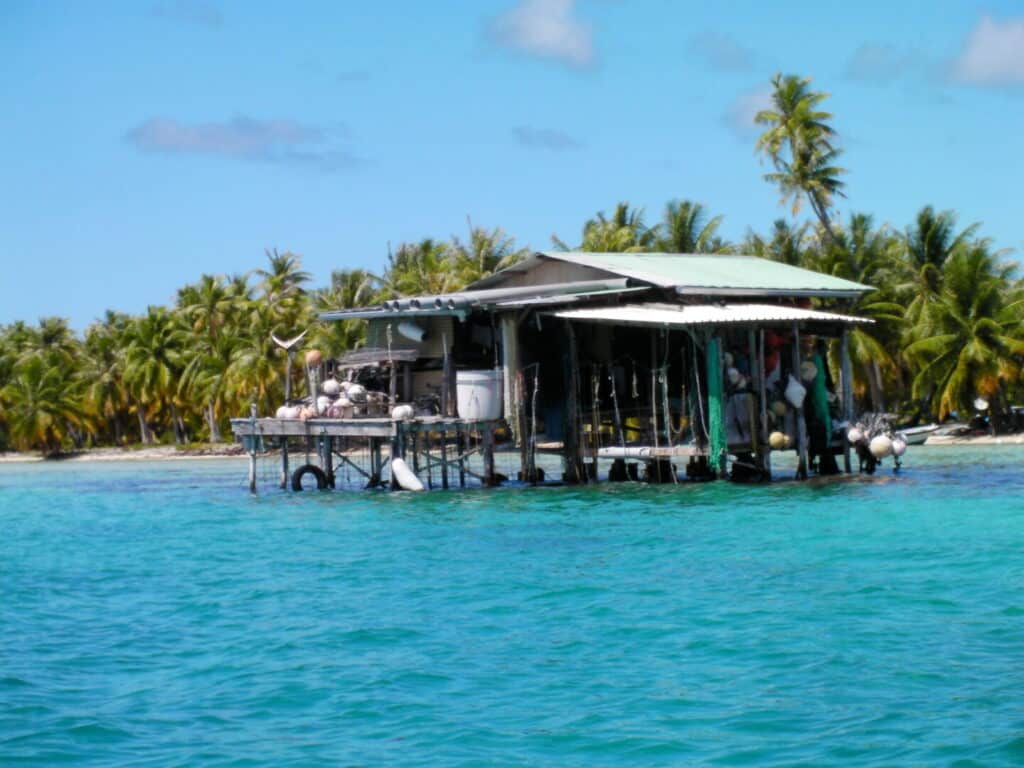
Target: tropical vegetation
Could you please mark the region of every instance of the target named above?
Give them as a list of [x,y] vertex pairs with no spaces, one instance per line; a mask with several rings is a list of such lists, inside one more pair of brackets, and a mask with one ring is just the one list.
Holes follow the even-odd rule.
[[[359,268],[335,271],[326,287],[315,287],[296,253],[267,251],[264,265],[244,275],[205,275],[178,290],[172,306],[152,306],[137,317],[110,310],[79,335],[60,317],[0,326],[0,448],[53,452],[94,445],[222,440],[230,416],[248,413],[251,402],[263,413],[271,412],[284,397],[284,354],[271,337],[290,338],[308,330],[308,343],[331,357],[359,346],[366,330],[363,321],[321,322],[319,311],[368,305],[387,298],[454,291],[522,259],[530,252],[502,229],[469,226],[468,236],[404,243],[389,251],[380,274]],[[719,232],[723,220],[697,201],[683,198],[667,202],[660,220],[649,224],[645,211],[624,201],[584,222],[578,242],[552,237],[555,248],[567,250],[691,253],[748,253],[875,286],[848,310],[876,321],[849,333],[856,396],[864,409],[895,409],[927,419],[969,413],[976,397],[986,398],[998,413],[1021,401],[1024,360],[1024,287],[1006,253],[995,248],[976,223],[962,228],[954,212],[924,205],[909,226],[899,229],[860,212],[837,213],[847,170],[838,165],[842,152],[823,93],[814,91],[810,80],[790,75],[775,76],[771,106],[756,116],[764,130],[754,149],[771,167],[764,179],[777,187],[788,213],[760,231],[752,229],[738,242],[728,242]],[[805,201],[814,216],[810,219],[797,218]],[[293,391],[302,391],[300,370],[294,370]]]

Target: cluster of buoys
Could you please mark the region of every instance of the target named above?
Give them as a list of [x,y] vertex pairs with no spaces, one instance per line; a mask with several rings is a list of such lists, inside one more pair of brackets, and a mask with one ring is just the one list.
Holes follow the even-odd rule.
[[860,422],[853,424],[847,429],[846,438],[851,445],[859,450],[866,450],[875,460],[880,461],[888,456],[901,457],[905,454],[908,445],[905,437],[900,433],[893,433],[887,422],[876,422],[870,425],[866,425]]
[[779,431],[774,431],[769,436],[769,446],[774,450],[784,450],[790,448],[792,444],[792,438],[783,432]]
[[[278,419],[349,418],[361,416],[381,415],[387,413],[386,408],[388,397],[386,393],[367,390],[365,386],[356,382],[342,381],[332,377],[325,380],[320,387],[321,393],[315,399],[307,398],[301,404],[287,404],[278,408],[275,415]],[[400,421],[412,420],[415,416],[415,410],[411,404],[403,404],[393,407],[390,413],[392,419]]]

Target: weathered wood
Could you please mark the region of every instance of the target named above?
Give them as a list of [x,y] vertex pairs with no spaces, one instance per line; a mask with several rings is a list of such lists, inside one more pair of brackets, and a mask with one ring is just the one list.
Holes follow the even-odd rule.
[[335,476],[333,458],[334,454],[333,449],[334,438],[330,436],[325,436],[321,438],[324,444],[324,451],[323,455],[324,471],[327,478],[328,486],[334,489],[335,485]]
[[760,405],[761,435],[762,444],[761,453],[763,466],[769,477],[771,473],[771,450],[767,442],[769,431],[768,426],[766,381],[767,373],[765,369],[765,333],[762,328],[758,334],[758,347],[757,366],[759,374],[758,381],[758,390]]
[[465,487],[466,466],[465,463],[465,432],[461,427],[456,427],[456,444],[458,455],[458,466],[459,484],[461,488]]
[[[852,365],[850,356],[848,331],[844,329],[841,336],[841,357],[840,380],[842,419],[851,423],[853,419],[853,388]],[[843,440],[844,450],[844,468],[847,474],[852,472],[851,447],[844,434]],[[831,443],[831,436],[828,437]]]
[[283,489],[289,489],[289,449],[287,436],[281,437],[281,472],[280,487]]
[[389,473],[389,482],[391,490],[398,490],[400,486],[394,472],[393,465],[396,458],[404,458],[405,450],[403,424],[395,422],[391,445]]
[[580,483],[586,480],[581,449],[579,411],[579,387],[578,352],[575,332],[570,320],[565,320],[564,325],[567,336],[567,344],[563,356],[567,393],[564,420],[564,445],[565,481],[569,483]]
[[494,457],[494,430],[489,424],[482,429],[482,439],[483,461],[484,469],[483,474],[485,486],[490,487],[496,485],[497,481],[495,476]]
[[256,493],[256,452],[257,440],[254,427],[257,416],[257,407],[254,402],[250,408],[250,424],[253,429],[253,433],[250,437],[250,445],[249,460],[248,479],[249,489],[250,493]]
[[441,472],[441,476],[442,488],[446,490],[449,488],[448,464],[447,451],[447,432],[442,429],[440,433]]
[[[795,409],[796,416],[798,461],[797,479],[808,479],[808,441],[804,407]],[[799,324],[793,323],[793,350],[792,354],[793,368],[793,376],[799,380],[801,368],[801,344]]]

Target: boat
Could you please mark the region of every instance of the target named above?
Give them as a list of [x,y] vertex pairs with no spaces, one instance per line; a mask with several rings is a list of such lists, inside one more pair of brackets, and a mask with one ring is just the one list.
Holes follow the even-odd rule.
[[901,434],[905,438],[907,445],[921,445],[925,443],[929,436],[933,434],[939,429],[939,425],[933,423],[928,425],[913,427],[897,430],[898,434]]

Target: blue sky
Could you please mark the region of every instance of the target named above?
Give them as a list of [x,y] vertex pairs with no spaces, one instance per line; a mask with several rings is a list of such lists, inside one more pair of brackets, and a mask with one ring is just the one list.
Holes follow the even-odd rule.
[[670,0],[521,0],[264,3],[198,0],[47,4],[9,0],[0,6],[0,89],[7,107],[0,125],[3,165],[0,205],[4,276],[0,284],[0,323],[57,313],[82,329],[108,307],[135,312],[173,299],[175,288],[205,273],[230,273],[258,267],[269,246],[300,253],[319,284],[340,267],[381,267],[389,242],[464,234],[468,225],[502,226],[523,244],[546,249],[553,233],[573,243],[585,218],[627,199],[656,219],[669,198],[694,198],[725,217],[723,233],[735,239],[786,214],[753,151],[753,117],[776,70],[809,76],[828,93],[850,172],[841,211],[868,211],[902,229],[923,204],[955,209],[1003,247],[1024,246],[1024,4],[1002,0],[984,3],[931,0],[687,3]]

